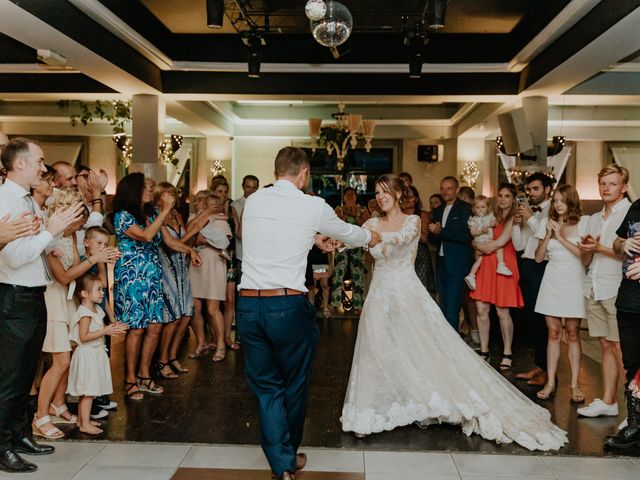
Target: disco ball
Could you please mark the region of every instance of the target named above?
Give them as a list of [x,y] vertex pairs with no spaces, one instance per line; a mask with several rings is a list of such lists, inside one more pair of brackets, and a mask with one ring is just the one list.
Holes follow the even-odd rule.
[[308,0],[305,7],[305,12],[307,17],[312,21],[316,21],[320,20],[324,17],[327,10],[326,3],[322,0]]
[[312,34],[316,41],[322,45],[328,47],[336,47],[344,43],[350,36],[353,26],[353,21],[352,16],[347,7],[336,1],[330,0],[326,2],[326,13],[324,17],[319,20],[311,22],[311,26]]

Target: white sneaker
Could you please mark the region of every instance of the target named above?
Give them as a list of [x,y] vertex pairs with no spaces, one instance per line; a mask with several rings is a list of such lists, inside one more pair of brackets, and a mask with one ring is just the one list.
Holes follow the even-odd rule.
[[476,288],[476,279],[475,275],[469,274],[464,279],[465,282],[471,291],[474,291]]
[[511,270],[507,267],[505,263],[498,263],[498,265],[496,271],[498,274],[506,276],[512,276],[513,274]]
[[625,418],[620,424],[618,427],[618,431],[620,431],[628,426],[628,418]]
[[577,411],[578,415],[586,417],[613,416],[617,416],[619,412],[618,409],[618,404],[616,403],[609,405],[605,403],[600,399],[596,398],[589,405],[585,407],[578,408]]

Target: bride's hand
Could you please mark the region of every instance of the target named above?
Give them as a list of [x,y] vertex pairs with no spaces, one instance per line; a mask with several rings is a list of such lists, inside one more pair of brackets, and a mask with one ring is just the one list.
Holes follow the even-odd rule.
[[315,245],[321,250],[326,253],[334,252],[335,248],[335,241],[329,237],[318,233],[315,237]]

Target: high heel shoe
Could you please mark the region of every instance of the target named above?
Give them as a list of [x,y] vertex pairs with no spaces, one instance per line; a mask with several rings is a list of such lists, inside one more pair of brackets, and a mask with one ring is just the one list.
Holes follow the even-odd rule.
[[[542,400],[547,400],[554,396],[556,391],[556,384],[551,384],[547,383],[544,388],[536,393],[537,398],[538,398]],[[551,389],[547,389],[549,385],[551,385]]]
[[584,394],[581,389],[580,385],[572,385],[570,386],[571,396],[571,402],[574,403],[582,403],[586,400]]
[[[177,379],[178,375],[174,372],[169,363],[157,362],[156,368],[157,370],[158,375],[165,379]],[[167,368],[168,372],[164,370]]]
[[479,353],[480,357],[488,363],[490,363],[490,352],[488,351],[485,352],[481,351]]
[[[503,354],[503,358],[498,368],[502,371],[506,371],[511,370],[512,366],[512,354]],[[509,363],[504,363],[507,362]]]

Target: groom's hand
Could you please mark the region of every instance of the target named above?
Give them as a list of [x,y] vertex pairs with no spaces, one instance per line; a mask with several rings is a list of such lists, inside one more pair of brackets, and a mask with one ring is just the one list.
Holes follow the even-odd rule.
[[334,252],[335,248],[334,241],[329,237],[318,233],[315,237],[315,245],[321,250],[326,253]]

